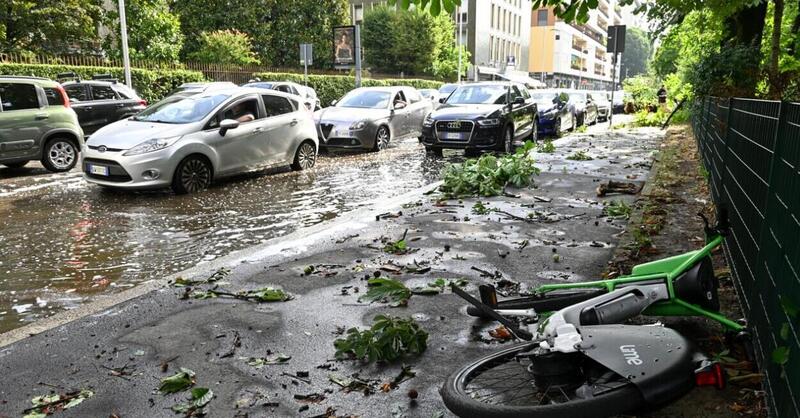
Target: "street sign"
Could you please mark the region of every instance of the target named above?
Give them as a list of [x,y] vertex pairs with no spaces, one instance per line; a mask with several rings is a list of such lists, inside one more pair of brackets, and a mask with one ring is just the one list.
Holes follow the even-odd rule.
[[308,65],[313,65],[313,44],[300,44],[300,64],[305,66]]
[[626,25],[613,25],[608,27],[607,50],[606,52],[611,53],[620,53],[624,52],[625,45],[625,41]]

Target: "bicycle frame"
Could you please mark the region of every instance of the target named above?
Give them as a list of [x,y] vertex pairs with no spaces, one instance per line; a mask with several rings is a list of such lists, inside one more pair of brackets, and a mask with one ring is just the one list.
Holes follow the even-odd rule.
[[631,274],[611,279],[577,283],[543,285],[535,289],[535,293],[542,294],[558,290],[595,288],[602,289],[612,292],[618,288],[628,285],[662,281],[666,283],[669,299],[652,304],[642,314],[658,316],[703,316],[716,321],[728,329],[735,331],[743,331],[745,327],[727,318],[718,312],[712,311],[681,299],[676,294],[674,287],[674,281],[698,262],[711,254],[713,250],[722,244],[724,237],[718,233],[708,239],[706,244],[703,248],[683,254],[638,265],[633,268]]

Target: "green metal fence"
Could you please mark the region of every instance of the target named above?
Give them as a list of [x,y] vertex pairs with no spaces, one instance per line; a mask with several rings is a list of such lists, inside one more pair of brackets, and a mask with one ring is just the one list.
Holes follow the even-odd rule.
[[706,97],[697,102],[692,121],[695,136],[709,180],[712,197],[717,207],[727,209],[731,223],[731,233],[724,248],[744,311],[753,334],[756,355],[765,378],[764,387],[767,392],[770,414],[781,418],[800,417],[800,319],[796,308],[800,305],[800,103],[731,98]]

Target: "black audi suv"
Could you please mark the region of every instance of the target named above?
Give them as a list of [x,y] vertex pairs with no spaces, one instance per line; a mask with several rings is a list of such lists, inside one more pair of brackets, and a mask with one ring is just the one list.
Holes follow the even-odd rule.
[[477,153],[484,150],[493,150],[511,152],[527,140],[537,141],[538,117],[537,107],[526,87],[520,84],[509,82],[481,82],[461,85],[446,98],[441,99],[443,104],[423,121],[422,141],[427,151],[440,155],[443,149],[463,149],[468,153]]

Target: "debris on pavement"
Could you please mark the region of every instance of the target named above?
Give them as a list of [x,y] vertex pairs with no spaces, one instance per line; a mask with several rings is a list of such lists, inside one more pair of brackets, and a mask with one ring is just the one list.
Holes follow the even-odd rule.
[[192,386],[196,383],[195,372],[186,368],[180,368],[180,371],[171,376],[161,379],[159,390],[162,394],[167,394],[179,392]]
[[33,406],[23,411],[23,418],[41,418],[51,414],[71,408],[78,405],[87,399],[93,396],[94,392],[86,389],[82,389],[61,394],[53,394],[38,396],[30,399]]
[[641,190],[643,188],[635,183],[627,182],[621,182],[610,180],[605,183],[601,183],[597,188],[596,192],[598,197],[602,197],[612,193],[625,194],[638,194]]
[[366,302],[370,303],[378,301],[381,302],[388,302],[393,307],[406,306],[410,297],[412,296],[412,292],[402,283],[396,280],[384,277],[376,277],[368,280],[368,291],[359,298],[359,302]]
[[194,388],[190,391],[190,395],[187,402],[174,405],[171,409],[175,412],[184,414],[186,417],[201,416],[205,415],[204,407],[213,399],[214,395],[213,391],[207,388]]
[[382,361],[392,362],[408,355],[419,355],[427,349],[428,333],[421,328],[413,318],[402,318],[384,315],[377,315],[371,328],[363,331],[356,328],[349,328],[346,338],[335,339],[334,344],[336,351],[335,357],[341,359],[346,358],[365,359],[369,362]]
[[268,365],[275,365],[286,364],[293,357],[283,354],[277,354],[277,355],[266,357],[239,357],[240,360],[244,360],[249,365],[255,368],[261,368]]

